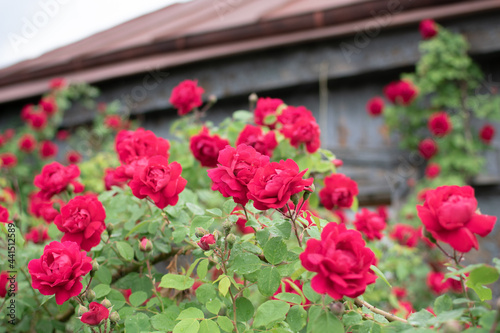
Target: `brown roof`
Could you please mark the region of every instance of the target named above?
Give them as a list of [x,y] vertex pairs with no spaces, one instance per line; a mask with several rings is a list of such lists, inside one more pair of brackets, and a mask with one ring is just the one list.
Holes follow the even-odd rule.
[[[91,83],[143,72],[149,69],[171,67],[201,60],[302,42],[352,34],[361,26],[374,20],[374,14],[389,9],[391,1],[383,0],[195,0],[187,3],[175,4],[132,20],[74,43],[49,52],[35,59],[27,60],[0,70],[0,103],[43,93],[47,88],[47,81],[54,77],[65,77],[71,81],[83,81]],[[463,15],[500,8],[500,0],[398,0],[403,10],[392,16],[388,26],[414,24],[425,18],[431,17],[436,19]]]

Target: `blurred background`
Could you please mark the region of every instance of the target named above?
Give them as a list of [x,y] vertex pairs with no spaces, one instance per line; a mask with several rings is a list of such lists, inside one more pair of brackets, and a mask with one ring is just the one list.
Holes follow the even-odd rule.
[[[371,118],[366,115],[365,105],[370,98],[381,93],[385,85],[398,78],[402,72],[411,72],[420,56],[418,46],[421,38],[418,27],[421,20],[430,18],[452,31],[462,33],[470,43],[470,54],[483,70],[485,79],[482,90],[496,92],[500,85],[500,0],[205,0],[175,1],[163,0],[129,1],[26,0],[3,4],[0,49],[0,130],[20,122],[19,112],[26,103],[35,103],[48,88],[48,81],[60,76],[71,82],[86,82],[101,89],[99,101],[107,103],[117,99],[131,116],[142,121],[143,126],[164,137],[169,137],[169,125],[178,116],[168,101],[172,88],[185,79],[197,79],[208,95],[213,93],[219,100],[207,116],[216,123],[237,109],[248,109],[248,96],[254,92],[263,97],[280,98],[290,105],[304,105],[315,114],[322,131],[322,147],[332,150],[344,163],[341,171],[358,182],[360,189],[360,204],[364,206],[387,205],[397,206],[408,191],[408,183],[422,175],[424,162],[398,149],[397,139],[390,136],[382,118]],[[499,153],[500,139],[497,135],[488,154],[487,171],[473,182],[483,214],[500,216],[500,188]],[[69,129],[91,122],[96,112],[92,110],[76,107],[67,111],[62,126]],[[485,253],[498,255],[497,228],[483,244]]]

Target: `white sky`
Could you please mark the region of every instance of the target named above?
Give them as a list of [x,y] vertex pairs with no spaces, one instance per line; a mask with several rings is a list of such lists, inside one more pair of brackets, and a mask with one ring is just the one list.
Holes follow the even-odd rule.
[[48,51],[81,39],[136,17],[177,2],[184,2],[190,0],[0,0],[0,69],[25,59],[36,57]]

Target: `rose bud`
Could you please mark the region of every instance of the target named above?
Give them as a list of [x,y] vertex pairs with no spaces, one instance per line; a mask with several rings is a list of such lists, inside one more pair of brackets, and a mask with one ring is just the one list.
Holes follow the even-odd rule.
[[109,309],[110,307],[111,309],[112,305],[110,301],[106,298],[105,299],[99,303]]
[[81,305],[80,304],[78,310],[77,314],[80,318],[84,313],[88,312],[88,309],[85,307]]
[[334,302],[330,304],[329,307],[332,313],[337,316],[341,316],[344,313],[345,309],[344,304],[340,302]]
[[104,306],[96,302],[91,302],[89,306],[90,310],[82,315],[81,319],[81,322],[87,324],[91,326],[96,326],[100,325],[102,321],[106,320],[109,316],[109,310]]
[[223,222],[222,226],[226,234],[228,234],[230,231],[232,227],[233,223],[232,223],[228,220],[227,220]]
[[96,294],[93,290],[89,289],[85,294],[86,299],[90,302],[91,302],[96,298]]
[[91,265],[92,263],[92,268],[91,272],[90,273],[92,277],[99,268],[99,265],[97,261],[94,259],[93,261],[92,259]]
[[198,243],[197,243],[202,250],[207,251],[210,249],[210,245],[215,244],[216,241],[214,236],[213,234],[209,234],[203,236]]
[[236,241],[236,236],[233,234],[229,234],[226,238],[226,240],[229,246],[229,248],[233,248],[232,247]]
[[340,166],[343,166],[343,161],[339,159],[335,159],[334,158],[333,163],[336,168],[342,167]]
[[144,237],[140,242],[140,244],[139,249],[143,252],[151,252],[153,248],[153,246],[152,242],[148,239]]
[[115,312],[112,312],[109,316],[110,321],[116,323],[119,321],[120,321],[120,317],[118,313],[119,312],[113,311]]
[[210,104],[214,104],[216,103],[218,99],[217,100],[217,96],[212,94],[213,95],[209,95],[208,101]]
[[253,104],[255,104],[257,102],[258,98],[257,94],[255,93],[253,93],[249,95],[249,102]]
[[110,223],[108,223],[106,229],[108,233],[109,237],[111,235],[114,229],[114,225]]
[[195,232],[195,236],[200,238],[204,236],[207,232],[203,228],[199,227],[197,227]]

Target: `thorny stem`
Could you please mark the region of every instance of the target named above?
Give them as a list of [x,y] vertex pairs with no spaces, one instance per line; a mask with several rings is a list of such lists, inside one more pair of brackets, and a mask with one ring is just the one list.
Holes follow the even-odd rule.
[[454,257],[449,254],[436,242],[435,244],[440,251],[447,257],[451,259],[454,259]]
[[299,246],[302,247],[302,242],[298,234],[298,229],[296,224],[296,220],[297,214],[295,214],[295,215],[291,213],[291,210],[287,202],[286,206],[288,210],[288,216],[291,220],[292,226],[293,229],[295,234],[298,241]]
[[398,321],[404,323],[408,323],[408,321],[395,315],[382,310],[370,304],[365,301],[358,299],[360,298],[355,298],[354,301],[357,306],[360,307],[364,306],[373,312],[377,314],[379,314],[385,317],[388,321],[392,322],[393,321]]
[[91,276],[86,288],[84,292],[80,294],[83,295],[88,291],[86,290],[88,290],[93,278],[92,276]]
[[153,286],[153,290],[156,296],[160,302],[161,306],[162,312],[164,311],[164,305],[162,300],[160,296],[159,295],[154,282],[151,270],[151,266],[149,260],[149,256],[146,260],[147,267],[148,271],[148,276],[151,281]]

